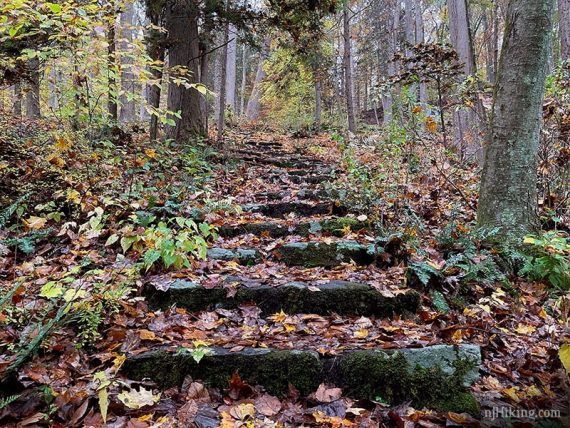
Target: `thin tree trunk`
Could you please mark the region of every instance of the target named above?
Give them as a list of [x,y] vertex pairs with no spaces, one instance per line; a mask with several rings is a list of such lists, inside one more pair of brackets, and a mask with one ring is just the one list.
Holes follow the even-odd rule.
[[107,108],[111,121],[117,121],[118,117],[117,90],[117,85],[116,78],[117,74],[116,55],[116,45],[115,22],[115,15],[108,16],[107,41],[108,45],[107,54],[108,91],[107,92]]
[[537,163],[548,52],[551,37],[553,0],[511,0],[508,6],[503,44],[495,88],[490,143],[486,151],[482,177],[478,213],[479,226],[491,228],[500,227],[503,235],[519,240],[527,233],[538,230],[537,203]]
[[570,0],[558,0],[559,25],[560,43],[560,50],[561,60],[564,61],[570,59]]
[[221,70],[220,81],[221,83],[219,99],[219,111],[217,119],[217,140],[221,141],[223,137],[223,132],[225,123],[226,95],[228,55],[229,48],[228,44],[229,38],[229,24],[227,21],[224,29],[223,52],[221,60]]
[[235,94],[236,92],[236,78],[237,60],[236,62],[237,54],[237,31],[234,25],[230,24],[229,29],[226,64],[226,99],[225,104],[233,114],[236,112]]
[[[469,24],[469,14],[466,0],[447,0],[450,36],[451,42],[458,54],[460,60],[463,64],[463,69],[462,71],[464,75],[476,75],[476,70]],[[454,133],[453,146],[463,155],[471,156],[477,154],[479,159],[482,159],[482,149],[478,134],[477,117],[476,113],[470,109],[460,107],[455,110],[453,115]]]
[[[397,0],[392,3],[392,14],[389,27],[387,56],[388,58],[388,77],[391,78],[397,74],[398,67],[394,57],[398,47],[398,32],[400,24],[400,4]],[[388,126],[391,122],[393,117],[393,101],[394,95],[397,91],[397,88],[391,86],[389,93],[385,93],[382,98],[383,112],[383,124]]]
[[246,109],[246,117],[251,120],[256,120],[259,118],[261,110],[261,84],[265,78],[266,74],[264,69],[264,65],[269,53],[271,40],[269,37],[264,40],[264,44],[261,51],[258,65],[255,80],[253,86],[252,92],[248,101]]
[[245,95],[247,75],[247,64],[246,59],[247,48],[245,44],[242,47],[242,74],[241,78],[240,99],[240,105],[239,114],[244,116],[245,110]]
[[133,39],[133,30],[135,10],[134,9],[134,0],[129,0],[124,3],[125,10],[120,15],[120,25],[121,31],[120,44],[121,76],[120,74],[121,92],[119,99],[120,109],[119,121],[123,123],[128,122],[132,122],[135,118],[135,101],[134,97],[136,92],[134,75],[132,70],[133,60],[129,53]]
[[28,118],[40,118],[40,65],[39,58],[35,57],[28,61],[29,74],[30,76],[28,84],[28,89],[25,100],[26,107],[25,111]]
[[12,108],[13,114],[19,118],[22,116],[22,94],[21,83],[14,83],[13,90],[14,88],[13,106]]
[[[415,12],[415,43],[420,44],[424,43],[424,30],[423,11],[423,7],[422,0],[415,0],[414,10]],[[425,106],[427,103],[427,86],[426,82],[420,82],[419,87],[419,100],[421,104]]]
[[315,125],[315,129],[318,133],[320,131],[321,123],[322,96],[321,84],[320,75],[319,77],[315,71]]
[[356,133],[356,127],[353,90],[354,86],[352,68],[352,58],[350,18],[349,13],[348,0],[344,0],[343,19],[343,30],[344,46],[343,63],[345,80],[345,90],[347,110],[348,128],[349,132]]
[[[149,135],[151,141],[156,141],[158,134],[158,111],[160,107],[161,90],[163,73],[165,56],[165,41],[162,33],[151,27],[146,36],[146,41],[147,53],[152,62],[149,68],[152,81],[147,86],[147,102],[151,111],[149,126]],[[153,27],[159,27],[162,23],[160,12],[149,10],[151,11],[147,11],[149,21]]]

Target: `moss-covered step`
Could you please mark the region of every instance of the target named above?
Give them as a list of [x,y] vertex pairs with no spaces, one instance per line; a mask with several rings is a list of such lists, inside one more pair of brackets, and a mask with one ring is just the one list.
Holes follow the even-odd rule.
[[340,237],[344,235],[347,230],[352,231],[359,231],[368,227],[368,223],[360,221],[355,218],[349,217],[343,217],[304,222],[290,225],[270,222],[248,223],[236,226],[221,226],[218,231],[218,234],[223,237],[235,237],[240,235],[249,233],[259,236],[268,236],[274,238],[278,238],[293,235],[297,235],[305,237],[314,234],[322,233]]
[[292,183],[297,184],[307,183],[308,184],[317,184],[325,182],[330,182],[332,179],[331,175],[325,174],[305,175],[303,176],[288,174],[273,174],[267,177],[273,182],[277,182],[281,180],[287,180]]
[[367,265],[375,263],[379,266],[390,266],[396,264],[400,259],[399,253],[405,253],[400,246],[390,245],[382,246],[378,244],[372,244],[366,245],[350,240],[345,240],[330,243],[318,242],[298,242],[285,244],[277,248],[273,251],[273,255],[280,261],[291,266],[320,267],[332,267],[353,261],[359,265]]
[[269,217],[280,218],[286,217],[290,213],[294,213],[300,216],[313,216],[339,213],[343,212],[342,207],[336,207],[332,202],[323,202],[314,204],[310,204],[305,202],[274,202],[276,203],[260,204],[251,204],[243,205],[242,207],[243,211],[259,213]]
[[261,261],[261,257],[258,251],[254,249],[238,248],[233,249],[217,248],[211,248],[207,250],[207,257],[214,260],[229,261],[236,260],[240,264],[244,265],[255,264]]
[[261,310],[264,315],[273,314],[282,310],[287,313],[313,313],[325,315],[330,314],[390,317],[396,314],[416,313],[420,304],[420,295],[412,290],[393,296],[385,296],[367,284],[355,283],[344,281],[333,281],[319,285],[317,289],[304,282],[294,282],[279,286],[260,285],[253,287],[244,286],[240,281],[227,278],[227,282],[237,285],[237,291],[233,297],[227,297],[228,290],[222,287],[206,288],[193,282],[184,280],[176,280],[165,290],[156,288],[151,284],[146,284],[143,293],[152,308],[166,308],[174,305],[194,311],[219,308],[232,309],[246,303],[255,303]]
[[121,369],[127,377],[134,380],[151,379],[164,388],[182,384],[186,376],[205,382],[208,386],[227,388],[232,374],[237,372],[242,380],[252,385],[263,385],[268,392],[278,395],[286,395],[291,382],[304,396],[315,391],[320,383],[325,382],[341,387],[345,396],[357,398],[369,398],[395,405],[408,401],[416,408],[427,407],[435,410],[478,413],[477,403],[466,388],[478,378],[481,361],[480,348],[475,345],[436,345],[431,347],[396,350],[365,350],[348,351],[334,357],[321,357],[316,352],[303,350],[290,350],[280,351],[271,349],[247,348],[237,352],[215,347],[199,350],[206,353],[198,363],[195,357],[200,354],[187,349],[159,349],[147,351],[127,358]]
[[269,393],[281,395],[287,391],[289,383],[293,385],[303,394],[308,394],[318,387],[321,375],[322,365],[317,353],[309,351],[282,351],[260,348],[249,348],[239,352],[230,352],[223,348],[208,348],[205,355],[198,364],[191,352],[182,348],[177,350],[154,350],[127,358],[121,369],[130,379],[138,380],[149,378],[162,387],[181,385],[185,377],[189,376],[193,379],[203,381],[209,386],[221,388],[227,388],[232,374],[237,372],[242,380],[251,385],[263,385]]

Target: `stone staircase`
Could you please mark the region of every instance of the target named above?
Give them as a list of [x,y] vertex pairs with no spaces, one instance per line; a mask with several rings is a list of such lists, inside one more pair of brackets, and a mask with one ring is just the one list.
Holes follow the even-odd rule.
[[[162,278],[158,281],[149,280],[142,290],[150,309],[158,313],[201,315],[215,313],[228,317],[221,322],[217,314],[211,327],[195,335],[184,321],[178,320],[180,336],[189,340],[195,336],[207,345],[200,360],[189,348],[158,343],[132,350],[121,370],[133,380],[150,379],[163,388],[180,385],[188,376],[214,387],[225,388],[234,373],[250,385],[262,385],[270,394],[285,395],[293,387],[304,395],[311,394],[322,382],[341,387],[345,396],[377,400],[394,405],[410,400],[417,407],[477,413],[477,404],[467,389],[478,377],[481,354],[478,346],[470,344],[450,344],[430,329],[417,314],[421,307],[421,294],[394,281],[385,287],[379,287],[377,281],[367,281],[367,272],[378,276],[390,269],[398,269],[407,262],[407,249],[397,236],[373,237],[368,222],[338,203],[322,183],[332,180],[334,167],[312,157],[289,152],[280,143],[272,141],[250,141],[233,153],[248,166],[248,175],[258,183],[267,183],[254,194],[246,187],[235,196],[242,202],[242,215],[228,218],[219,229],[220,238],[208,252],[208,270],[220,279],[214,284],[195,278]],[[334,327],[356,333],[347,343],[331,341],[326,332],[319,341],[319,324],[324,318]],[[243,332],[242,340],[220,346],[215,340],[232,328]],[[231,311],[246,307],[261,317],[255,321],[233,320]],[[406,339],[400,329],[401,320],[420,329],[417,340]],[[303,323],[287,324],[286,317],[302,315]],[[369,337],[370,325],[380,325],[381,334]],[[363,269],[362,281],[355,281],[349,273]],[[288,332],[294,339],[272,340],[271,334],[285,339]],[[315,339],[309,346],[304,342],[305,335]],[[255,278],[249,273],[270,271]],[[199,219],[204,213],[193,213]]]

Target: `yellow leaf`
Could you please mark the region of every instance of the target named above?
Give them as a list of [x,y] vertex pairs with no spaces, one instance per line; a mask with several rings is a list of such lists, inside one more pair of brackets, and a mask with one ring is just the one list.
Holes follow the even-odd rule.
[[521,323],[520,322],[516,328],[515,327],[515,332],[522,335],[528,335],[532,333],[536,330],[536,327],[535,327],[531,325],[526,325]]
[[79,204],[81,203],[81,196],[79,192],[73,189],[68,189],[67,191],[66,200],[69,202],[71,202],[78,205]]
[[564,343],[560,348],[559,353],[559,357],[567,373],[570,373],[570,343]]
[[282,323],[287,317],[287,315],[281,310],[280,312],[268,317],[269,319],[275,322]]
[[27,219],[23,219],[26,226],[30,229],[34,230],[38,230],[44,227],[48,219],[44,218],[35,216],[31,216]]
[[233,407],[229,410],[229,414],[234,418],[242,421],[253,418],[255,413],[255,406],[251,403],[244,403]]
[[365,338],[367,337],[369,333],[367,329],[363,328],[360,328],[360,329],[354,332],[353,335],[356,338]]
[[71,144],[62,137],[61,136],[57,136],[56,138],[55,136],[55,142],[54,147],[57,151],[62,152],[68,151],[71,147]]
[[117,371],[119,370],[125,361],[126,359],[126,355],[117,355],[114,360],[113,363],[113,368]]
[[106,423],[106,418],[107,416],[109,403],[107,387],[101,389],[98,393],[98,397],[100,412],[104,423]]
[[519,401],[520,403],[520,399],[518,396],[514,387],[510,387],[503,390],[502,393],[504,394],[512,400],[518,403]]
[[452,338],[453,342],[457,343],[462,341],[462,331],[459,329],[455,331],[455,332],[452,336]]
[[156,158],[157,155],[155,150],[153,149],[145,149],[145,153],[148,157],[152,159]]
[[437,124],[433,118],[429,116],[428,116],[425,121],[426,128],[427,128],[430,133],[436,133],[437,131]]
[[54,154],[47,156],[46,160],[51,164],[58,167],[59,168],[63,168],[65,165],[66,164],[64,160],[60,157]]
[[412,110],[413,113],[416,114],[421,113],[423,110],[424,109],[420,106],[414,106],[414,108]]

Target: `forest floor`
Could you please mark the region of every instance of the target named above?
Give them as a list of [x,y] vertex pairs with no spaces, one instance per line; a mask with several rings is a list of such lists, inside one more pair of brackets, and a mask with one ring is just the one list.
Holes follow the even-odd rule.
[[[194,149],[150,146],[142,135],[111,131],[98,137],[96,144],[80,143],[46,123],[21,123],[4,127],[0,149],[2,207],[25,195],[0,232],[1,301],[0,366],[8,375],[1,386],[0,397],[15,396],[0,412],[0,426],[108,427],[194,426],[198,427],[349,426],[535,426],[535,418],[479,420],[481,415],[416,407],[413,402],[391,403],[377,397],[356,399],[333,385],[324,384],[306,397],[292,386],[285,395],[270,394],[259,385],[247,385],[237,372],[222,388],[207,387],[197,375],[175,386],[160,387],[149,380],[129,379],[124,370],[138,357],[156,349],[173,351],[188,350],[194,359],[207,361],[209,349],[224,348],[236,354],[251,348],[313,351],[330,358],[351,350],[421,348],[436,345],[478,345],[481,350],[480,376],[470,388],[482,411],[497,409],[559,410],[567,416],[570,385],[557,351],[567,338],[568,300],[550,292],[545,285],[496,275],[492,250],[472,236],[477,181],[475,168],[458,167],[440,147],[393,152],[365,139],[355,146],[327,133],[297,138],[251,127],[230,134],[224,147],[203,145]],[[391,303],[416,290],[420,303],[381,314],[347,304],[348,310],[306,305],[305,310],[277,310],[264,293],[258,302],[240,301],[240,290],[273,290],[296,284],[309,293],[326,293],[327,284],[363,283]],[[209,248],[206,259],[194,258],[176,269],[165,269],[158,254],[144,268],[146,237],[151,229],[155,240],[170,232],[151,228],[176,217],[206,222],[217,230],[204,236]],[[208,297],[201,308],[175,300],[197,290],[223,290],[223,296]],[[451,257],[467,254],[462,264],[451,265]],[[384,249],[370,258],[369,247]],[[349,241],[347,254],[340,250]]]

